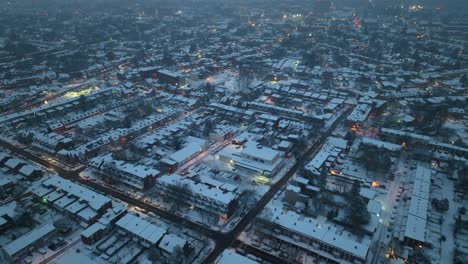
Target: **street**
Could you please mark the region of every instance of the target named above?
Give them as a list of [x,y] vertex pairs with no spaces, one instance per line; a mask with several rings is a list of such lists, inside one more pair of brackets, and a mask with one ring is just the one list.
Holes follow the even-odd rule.
[[[101,192],[119,199],[132,205],[137,206],[150,212],[155,213],[175,223],[182,225],[183,227],[199,231],[215,241],[216,245],[214,249],[202,263],[213,263],[220,253],[231,245],[235,241],[237,237],[247,226],[263,209],[278,191],[281,188],[291,179],[300,164],[297,163],[289,169],[283,177],[271,186],[271,187],[259,201],[248,212],[237,225],[230,231],[226,233],[211,230],[198,223],[190,221],[173,213],[169,212],[147,203],[139,199],[133,198],[124,193],[118,191],[112,188],[101,185],[91,181],[80,181],[79,174],[85,167],[70,171],[64,169],[50,162],[30,153],[7,142],[0,140],[0,144],[14,152],[42,165],[54,170],[61,176],[65,178],[88,186]],[[324,133],[307,149],[296,159],[307,160],[321,144],[345,118],[349,114],[352,109],[349,109],[342,114],[328,130]],[[220,148],[223,144],[214,146],[213,150]]]

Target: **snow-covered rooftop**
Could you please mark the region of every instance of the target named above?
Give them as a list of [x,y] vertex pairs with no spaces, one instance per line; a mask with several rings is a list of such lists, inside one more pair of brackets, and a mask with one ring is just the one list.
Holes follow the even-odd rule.
[[235,251],[231,249],[227,249],[222,252],[222,253],[218,259],[216,260],[215,264],[256,264],[259,262],[254,261],[235,252]]

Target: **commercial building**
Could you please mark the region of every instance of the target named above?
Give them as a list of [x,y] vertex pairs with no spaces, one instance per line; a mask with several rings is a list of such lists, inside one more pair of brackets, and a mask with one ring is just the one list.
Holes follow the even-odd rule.
[[227,146],[218,153],[220,160],[230,164],[233,168],[243,170],[254,173],[259,173],[264,176],[271,177],[275,176],[280,171],[284,164],[284,152],[280,151],[264,146],[257,142],[252,140],[248,140],[245,142],[241,142],[234,140],[239,144],[231,144]]
[[167,83],[173,85],[177,87],[184,87],[186,84],[186,80],[185,76],[177,72],[171,71],[165,69],[162,69],[158,70],[158,79],[160,82]]

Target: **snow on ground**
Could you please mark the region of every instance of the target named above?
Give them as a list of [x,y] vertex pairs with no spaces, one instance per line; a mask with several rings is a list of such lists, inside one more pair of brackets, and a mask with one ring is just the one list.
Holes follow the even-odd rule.
[[60,264],[80,264],[89,263],[104,264],[108,264],[108,261],[101,258],[95,255],[89,250],[88,250],[84,244],[80,242],[71,248],[65,253],[56,258],[53,262],[53,263]]
[[239,85],[237,80],[238,76],[238,73],[227,71],[227,70],[213,76],[207,78],[208,82],[217,86],[224,86],[227,92],[231,93],[238,92],[239,90]]
[[[67,236],[64,240],[67,244],[65,246],[54,251],[50,249],[46,246],[42,248],[46,254],[42,254],[37,251],[32,252],[31,261],[32,259],[32,264],[36,264],[53,261],[56,263],[60,263],[60,262],[55,262],[58,259],[63,256],[70,254],[76,250],[70,250],[77,245],[81,244],[81,233],[84,229],[79,229],[74,231],[71,235]],[[86,263],[90,263],[88,262],[73,262],[79,264]],[[68,264],[70,262],[62,262]]]

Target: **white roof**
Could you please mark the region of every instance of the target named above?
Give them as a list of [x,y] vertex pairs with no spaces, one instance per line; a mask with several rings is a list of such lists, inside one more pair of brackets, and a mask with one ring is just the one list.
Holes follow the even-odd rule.
[[188,188],[192,191],[192,194],[201,196],[214,201],[219,204],[227,206],[229,203],[237,198],[236,194],[228,191],[224,191],[220,189],[209,186],[203,183],[195,183],[192,179],[183,177],[178,175],[164,175],[157,179],[157,181],[163,184],[168,186],[172,186],[182,184],[187,184]]
[[373,214],[379,214],[381,210],[382,204],[379,202],[375,200],[370,200],[367,205],[367,211]]
[[73,214],[75,214],[87,207],[87,205],[83,203],[82,203],[78,200],[74,202],[66,207],[65,210]]
[[38,167],[34,166],[28,164],[28,165],[23,166],[19,171],[19,173],[26,176],[30,176],[34,171],[41,170]]
[[215,263],[218,264],[256,264],[259,262],[254,261],[235,252],[234,250],[230,249],[225,249]]
[[163,236],[166,232],[166,230],[153,224],[146,221],[132,214],[127,214],[120,219],[120,220],[116,222],[116,225],[128,232],[136,236],[153,245],[155,245]]
[[174,234],[165,234],[163,238],[159,244],[159,247],[164,250],[172,254],[177,246],[182,248],[186,242],[186,240]]
[[258,144],[259,146],[259,143],[254,141],[247,141],[243,146],[245,147],[241,150],[242,155],[247,155],[254,158],[258,158],[264,160],[272,161],[273,160],[280,155],[280,152],[271,148],[264,146],[257,147]]
[[55,230],[55,228],[52,223],[47,223],[27,233],[6,245],[3,248],[8,255],[13,256],[17,253],[33,244],[45,236],[49,234]]
[[17,168],[15,167],[22,163],[26,163],[24,161],[16,158],[12,158],[10,159],[9,159],[5,162],[5,166],[9,168]]
[[86,201],[94,210],[100,210],[103,206],[111,201],[110,199],[98,193],[68,180],[55,175],[48,179],[43,182],[42,185],[47,187],[52,185],[56,189],[60,189],[67,193],[75,196],[82,200]]
[[427,219],[427,213],[429,205],[428,204],[428,200],[413,196],[411,200],[410,206],[409,209],[409,214],[412,214],[418,217],[425,219]]
[[406,226],[405,229],[405,237],[407,237],[418,241],[425,242],[425,238],[426,220],[424,219],[411,214],[408,215]]
[[366,104],[361,104],[357,106],[356,107],[353,111],[347,118],[347,120],[354,122],[361,122],[365,120],[369,114],[372,109],[372,108],[370,105]]
[[425,241],[425,232],[427,221],[427,214],[429,206],[429,199],[431,171],[430,169],[418,165],[413,186],[412,194],[412,198],[410,201],[408,216],[405,228],[405,236],[412,239],[423,242]]
[[415,196],[428,200],[429,198],[430,183],[423,181],[415,180],[413,186],[413,192],[412,190],[413,197]]
[[[184,161],[195,154],[201,151],[206,141],[201,139],[196,140],[192,141],[191,142],[181,149],[175,152],[171,155],[170,154],[170,159],[171,159],[179,163]],[[191,137],[193,138],[191,139],[197,139],[195,138]]]
[[391,151],[397,151],[401,150],[401,146],[399,145],[383,141],[374,139],[373,138],[363,137],[362,139],[362,143],[365,144],[372,145],[377,147],[381,147]]
[[88,238],[92,236],[97,232],[106,228],[106,226],[98,222],[96,222],[83,231],[82,230],[81,236]]
[[430,183],[431,173],[431,172],[429,169],[422,166],[417,166],[415,174],[415,180],[422,181],[429,183]]
[[9,155],[3,152],[0,152],[0,161],[7,157],[11,157]]
[[8,203],[0,206],[0,216],[8,215],[10,218],[14,218],[15,214],[15,208],[17,207],[17,203],[16,201],[12,201]]
[[329,137],[321,149],[314,157],[305,167],[315,173],[320,173],[319,169],[323,164],[332,155],[334,160],[340,151],[346,147],[347,143],[347,141],[343,139],[334,137]]
[[[322,242],[330,246],[344,251],[361,259],[365,259],[369,248],[370,241],[366,239],[365,243],[359,242],[344,234],[340,234],[334,225],[319,222],[317,219],[300,215],[293,211],[289,211],[285,214],[282,209],[275,208],[271,203],[266,206],[270,209],[271,214],[266,217],[267,220],[277,224],[285,229]],[[263,213],[259,217],[265,217]]]
[[82,210],[78,212],[77,216],[78,216],[85,220],[85,221],[89,221],[96,217],[98,214],[92,208],[88,207],[87,207]]

